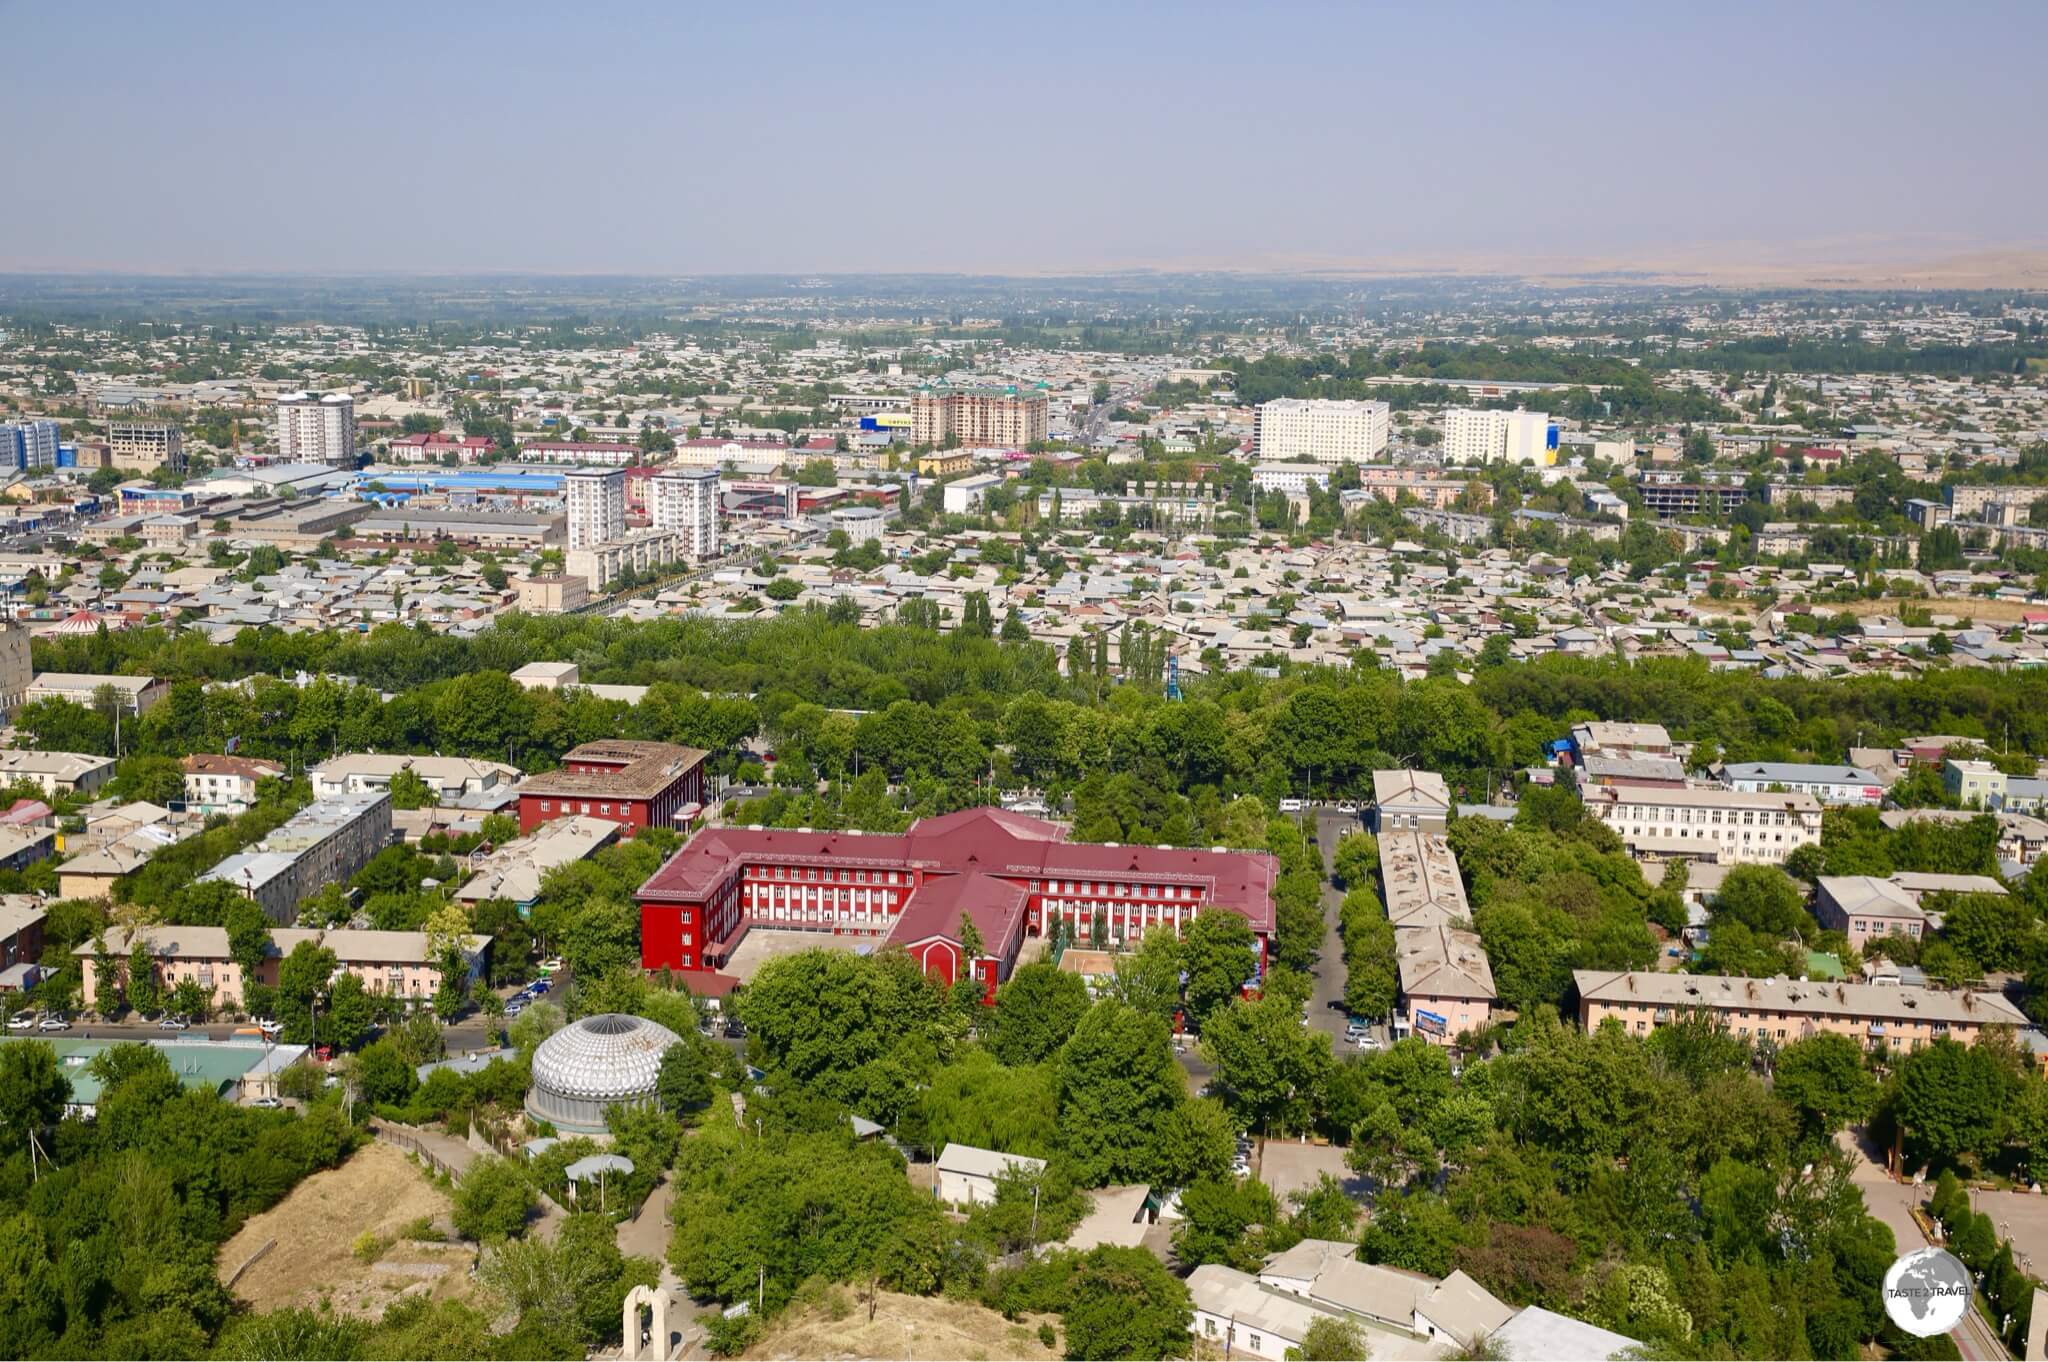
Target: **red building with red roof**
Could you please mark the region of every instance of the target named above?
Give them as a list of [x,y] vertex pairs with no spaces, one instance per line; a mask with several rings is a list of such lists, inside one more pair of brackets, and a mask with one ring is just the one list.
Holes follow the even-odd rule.
[[702,808],[704,750],[658,742],[612,739],[582,744],[564,754],[561,768],[528,776],[518,787],[519,826],[523,836],[551,819],[574,814],[606,819],[622,824],[622,835],[630,836],[649,825],[676,828],[695,818]]
[[[715,827],[699,833],[639,888],[644,969],[698,970],[722,966],[751,927],[870,938],[904,949],[949,985],[971,971],[989,994],[1009,975],[1024,941],[1063,920],[1074,938],[1086,935],[1101,912],[1113,937],[1128,942],[1157,927],[1176,931],[1203,911],[1228,910],[1246,917],[1257,941],[1262,974],[1274,925],[1275,860],[1269,853],[1071,843],[1057,824],[1000,810],[979,808],[921,820],[899,835]],[[985,948],[971,963],[963,959],[962,915],[974,924]]]

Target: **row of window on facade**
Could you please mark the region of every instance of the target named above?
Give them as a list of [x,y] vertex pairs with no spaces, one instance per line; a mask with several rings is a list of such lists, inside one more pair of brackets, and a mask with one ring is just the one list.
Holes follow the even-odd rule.
[[[1684,808],[1678,809],[1659,808],[1654,810],[1624,809],[1612,811],[1611,816],[1624,818],[1631,822],[1693,823],[1738,826],[1782,826],[1800,821],[1782,811],[1699,809]],[[1602,817],[1610,816],[1610,810],[1600,809]]]

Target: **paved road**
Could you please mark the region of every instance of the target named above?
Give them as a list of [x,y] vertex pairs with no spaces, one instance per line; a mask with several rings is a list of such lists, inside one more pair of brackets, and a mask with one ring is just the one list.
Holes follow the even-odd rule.
[[[1837,1136],[1837,1144],[1853,1158],[1852,1179],[1862,1193],[1870,1213],[1892,1229],[1899,1254],[1907,1253],[1929,1242],[1910,1212],[1931,1196],[1931,1187],[1898,1182],[1884,1169],[1881,1152],[1863,1142],[1858,1131],[1844,1131]],[[1974,1306],[1950,1335],[1966,1362],[2004,1362],[2010,1355]],[[1997,1210],[1979,1205],[1997,1218]]]
[[[1325,920],[1325,937],[1321,956],[1314,970],[1315,987],[1310,1004],[1310,1026],[1331,1036],[1333,1046],[1340,1056],[1352,1051],[1343,1038],[1347,1015],[1342,1002],[1346,980],[1338,918],[1344,892],[1326,878],[1322,898]],[[1315,811],[1315,833],[1326,871],[1333,863],[1336,843],[1346,834],[1363,830],[1357,814],[1321,807]],[[1389,1040],[1384,1027],[1373,1028],[1382,1044]]]

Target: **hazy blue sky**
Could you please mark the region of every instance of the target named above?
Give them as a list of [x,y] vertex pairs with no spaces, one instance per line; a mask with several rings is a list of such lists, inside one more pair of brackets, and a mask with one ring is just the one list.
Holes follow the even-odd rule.
[[12,206],[0,219],[0,269],[713,271],[1022,270],[1329,260],[1659,256],[1699,249],[1723,258],[1859,253],[1905,241],[1932,254],[2048,241],[2047,4],[1808,3],[1366,4],[548,4],[65,4],[0,2],[0,39],[11,73],[0,89],[0,173]]

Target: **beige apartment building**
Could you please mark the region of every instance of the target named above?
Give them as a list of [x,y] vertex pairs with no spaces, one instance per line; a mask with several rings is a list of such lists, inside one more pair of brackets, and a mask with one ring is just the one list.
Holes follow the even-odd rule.
[[[276,928],[271,931],[272,949],[258,967],[256,982],[275,988],[282,959],[303,942],[312,942],[334,951],[339,968],[360,977],[367,991],[424,1003],[432,999],[442,984],[442,971],[424,932]],[[226,928],[198,926],[154,926],[138,932],[155,961],[159,985],[167,991],[190,979],[196,983],[218,1009],[241,1010],[245,983],[242,968],[231,958]],[[85,1009],[94,1010],[100,973],[92,962],[99,948],[91,940],[75,948],[83,967]],[[118,963],[125,984],[125,968],[135,940],[118,928],[107,931],[107,951]],[[477,977],[490,936],[467,937],[462,949],[472,981]]]
[[538,614],[554,614],[579,609],[590,601],[588,581],[583,577],[563,573],[528,577],[517,581],[517,607],[524,612]]
[[939,386],[922,388],[912,396],[911,408],[913,444],[936,447],[950,442],[969,447],[1023,448],[1047,439],[1049,402],[1044,386],[1028,389],[1012,385],[965,387]]
[[1938,990],[1894,984],[1835,983],[1629,971],[1623,972],[1574,970],[1581,1024],[1590,1031],[1611,1018],[1632,1034],[1646,1034],[1653,1028],[1700,1010],[1710,1014],[1738,1038],[1787,1045],[1823,1032],[1849,1037],[1866,1048],[1911,1052],[1944,1037],[1973,1045],[1990,1025],[2027,1026],[2026,1016],[2000,994],[1986,992]]
[[1780,864],[1797,848],[1820,843],[1823,805],[1807,793],[1748,793],[1716,789],[1681,789],[1638,786],[1600,786],[1584,791],[1585,809],[1617,832],[1631,853],[1691,857],[1726,864]]

